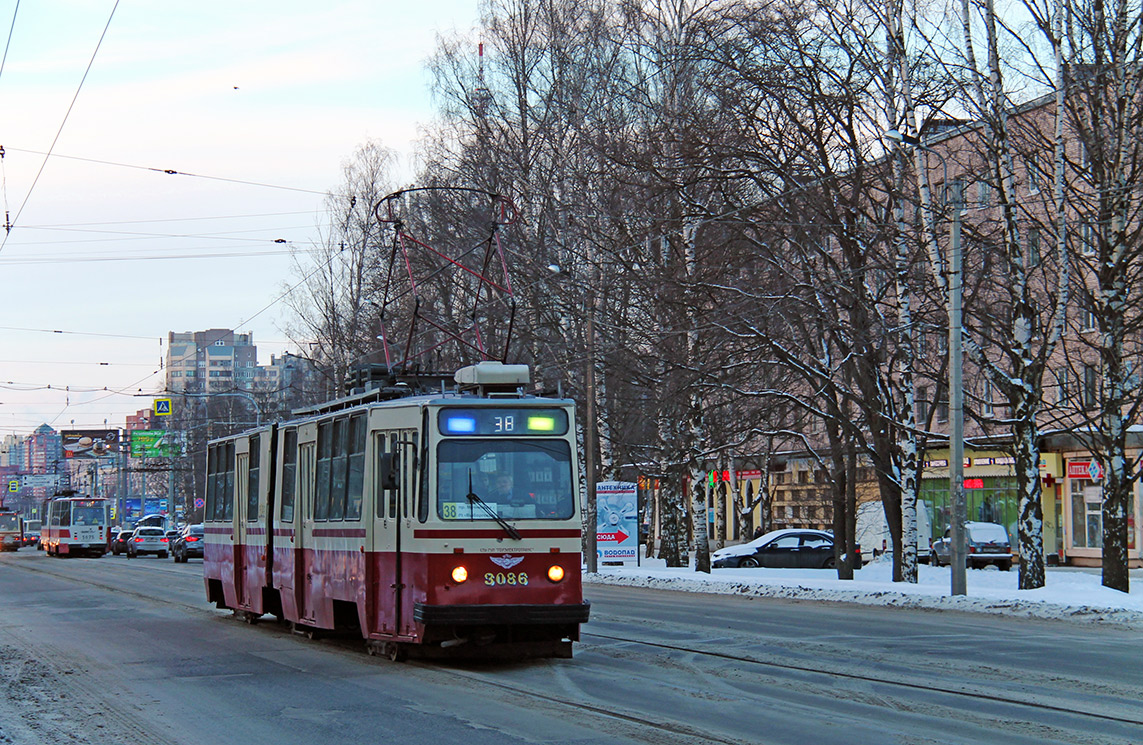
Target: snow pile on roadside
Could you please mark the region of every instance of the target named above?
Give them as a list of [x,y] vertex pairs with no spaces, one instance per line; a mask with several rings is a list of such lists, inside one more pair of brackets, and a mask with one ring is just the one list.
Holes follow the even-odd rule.
[[1099,572],[1065,568],[1048,570],[1046,587],[1031,591],[1019,591],[1017,571],[1001,572],[992,568],[967,571],[967,596],[950,596],[950,569],[920,565],[917,585],[891,582],[891,562],[879,559],[856,572],[854,581],[839,581],[834,570],[784,569],[715,569],[708,575],[681,568],[668,569],[661,560],[645,559],[640,567],[601,567],[597,574],[583,574],[584,583],[647,587],[657,589],[793,599],[836,601],[870,605],[951,610],[1045,619],[1063,619],[1143,629],[1143,571],[1131,571],[1132,592],[1128,595],[1101,586]]

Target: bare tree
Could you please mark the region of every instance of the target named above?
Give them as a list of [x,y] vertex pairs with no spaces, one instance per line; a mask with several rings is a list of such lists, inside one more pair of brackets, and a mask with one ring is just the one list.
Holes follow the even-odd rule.
[[375,360],[379,345],[376,338],[379,320],[375,302],[378,298],[382,261],[383,226],[378,222],[373,209],[379,199],[393,190],[392,175],[394,153],[375,141],[364,143],[343,167],[343,182],[327,199],[326,223],[319,227],[320,238],[309,251],[295,253],[296,270],[301,280],[286,299],[295,316],[292,337],[310,341],[312,357],[326,376],[329,396],[337,395],[353,365]]

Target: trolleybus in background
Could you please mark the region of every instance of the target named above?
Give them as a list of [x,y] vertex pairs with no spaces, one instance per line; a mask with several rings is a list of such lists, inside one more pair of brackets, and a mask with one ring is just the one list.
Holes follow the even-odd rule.
[[22,519],[19,513],[11,510],[0,509],[0,551],[17,551],[23,544],[23,530]]
[[438,391],[424,394],[395,376],[374,390],[294,413],[297,417],[210,442],[207,459],[204,576],[207,599],[251,620],[270,612],[303,632],[338,628],[362,634],[370,650],[398,659],[413,651],[423,655],[507,652],[518,655],[568,657],[590,610],[581,586],[581,527],[573,401],[523,394],[530,377],[527,366],[484,362],[456,373],[457,389],[446,391],[437,375]]
[[82,496],[63,496],[48,500],[46,517],[41,527],[41,543],[49,555],[58,556],[87,555],[101,557],[108,551],[110,526],[110,503],[107,499]]

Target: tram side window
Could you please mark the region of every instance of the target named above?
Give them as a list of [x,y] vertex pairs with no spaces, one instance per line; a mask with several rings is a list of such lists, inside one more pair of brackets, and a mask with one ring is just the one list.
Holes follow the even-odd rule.
[[225,446],[224,456],[225,462],[224,466],[223,497],[224,512],[223,519],[229,521],[233,519],[235,486],[235,445],[233,441],[228,441]]
[[215,468],[213,476],[215,499],[212,516],[215,521],[225,520],[226,510],[226,504],[228,500],[226,489],[226,445],[215,445]]
[[[426,467],[427,461],[426,452],[417,447],[418,456],[417,473],[417,481],[418,487],[416,491],[418,508],[417,509],[417,517],[419,521],[423,523],[427,521],[429,512],[427,493],[427,475]],[[415,443],[419,439],[418,435],[414,434],[413,438]]]
[[318,434],[318,455],[316,473],[316,485],[314,509],[314,520],[327,520],[329,513],[333,439],[332,422],[324,422],[319,425]]
[[248,522],[257,521],[258,516],[260,462],[260,436],[252,436],[249,442],[249,456],[247,502],[246,518]]
[[71,524],[71,502],[65,502],[60,505],[60,521],[59,523],[60,527],[69,527]]
[[[390,518],[396,518],[397,514],[399,494],[403,485],[403,480],[399,475],[397,481],[399,489],[388,491],[389,506],[388,513]],[[399,437],[397,433],[391,433],[388,438],[389,442],[388,451],[394,454],[395,467],[401,468],[400,447],[398,443]]]
[[366,423],[364,415],[357,415],[350,418],[349,425],[348,471],[347,482],[347,497],[345,515],[346,520],[360,520],[361,516],[363,495],[366,439]]
[[48,522],[49,526],[59,526],[60,522],[60,512],[58,503],[51,503],[49,506],[49,518]]
[[204,515],[206,520],[213,520],[216,501],[217,459],[217,448],[214,446],[208,446],[206,484],[206,498]]
[[381,464],[383,457],[388,449],[387,444],[389,438],[385,435],[376,436],[376,441],[375,464],[373,474],[375,501],[375,517],[380,518],[386,517],[387,491],[381,488],[380,484]]
[[329,520],[338,521],[345,519],[347,475],[348,465],[348,420],[343,418],[334,421],[334,450],[332,459]]
[[417,461],[418,457],[418,444],[419,438],[418,433],[413,432],[407,440],[412,444],[406,443],[403,447],[410,464],[402,471],[406,476],[404,480],[402,492],[402,514],[407,517],[411,516],[415,501],[411,505],[410,500],[414,498],[417,493],[418,469]]
[[281,521],[286,522],[292,522],[293,518],[296,481],[297,443],[297,431],[292,429],[286,431],[284,441],[283,466],[281,501]]

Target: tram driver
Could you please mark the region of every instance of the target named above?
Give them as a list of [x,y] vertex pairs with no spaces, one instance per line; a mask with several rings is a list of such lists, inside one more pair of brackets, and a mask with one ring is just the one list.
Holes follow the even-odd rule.
[[493,480],[491,500],[497,504],[502,516],[519,518],[536,517],[536,505],[534,499],[531,495],[515,490],[513,477],[510,471],[501,471],[496,474]]

